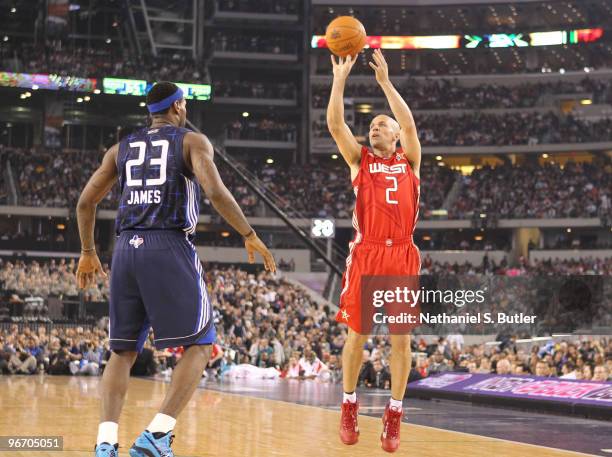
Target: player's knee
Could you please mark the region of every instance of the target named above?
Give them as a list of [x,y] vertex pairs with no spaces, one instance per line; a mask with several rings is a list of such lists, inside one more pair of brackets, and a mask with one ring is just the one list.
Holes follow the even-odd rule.
[[344,346],[348,346],[352,348],[357,348],[362,349],[368,338],[368,335],[363,335],[353,331],[350,331],[348,335],[347,339]]
[[357,338],[349,338],[351,339],[347,339],[344,345],[344,351],[356,352],[361,353],[362,350],[364,345],[364,342]]
[[212,350],[212,346],[211,344],[207,344],[203,345],[199,344],[201,345],[192,345],[187,347],[186,350],[187,351],[195,352],[198,355],[205,358],[209,358],[211,354]]
[[411,343],[410,336],[406,335],[407,336],[395,336],[392,340],[392,350],[396,352],[400,353],[404,355],[410,356],[411,352]]
[[121,358],[121,360],[124,360],[132,364],[134,363],[138,355],[138,351],[122,350],[112,350],[112,353],[116,356]]

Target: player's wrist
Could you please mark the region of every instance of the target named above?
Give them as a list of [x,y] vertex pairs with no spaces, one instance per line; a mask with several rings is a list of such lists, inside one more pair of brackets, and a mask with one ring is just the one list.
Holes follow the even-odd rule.
[[251,229],[247,234],[243,234],[242,236],[245,241],[249,241],[255,239],[257,236],[255,231],[253,230],[255,229]]
[[81,255],[95,255],[96,253],[96,248],[94,247],[90,248],[81,248]]

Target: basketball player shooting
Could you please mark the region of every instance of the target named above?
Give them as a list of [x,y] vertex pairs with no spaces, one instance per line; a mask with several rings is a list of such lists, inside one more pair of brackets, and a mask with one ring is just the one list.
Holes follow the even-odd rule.
[[[343,97],[346,81],[355,61],[351,56],[337,60],[332,55],[333,83],[327,113],[328,128],[349,168],[356,199],[352,223],[357,234],[351,243],[343,277],[339,311],[335,319],[348,325],[349,329],[342,356],[344,394],[341,410],[340,439],[346,444],[355,444],[358,440],[358,403],[355,392],[362,363],[362,351],[368,335],[363,333],[361,301],[361,276],[417,276],[420,269],[420,254],[413,241],[413,234],[418,214],[419,188],[419,172],[421,157],[421,148],[411,111],[389,79],[387,63],[381,51],[376,49],[370,64],[375,73],[376,79],[385,95],[395,119],[386,115],[377,115],[371,122],[369,132],[370,148],[359,144],[344,119],[344,102]],[[391,346],[391,398],[385,410],[381,438],[382,448],[389,453],[399,448],[403,399],[411,366],[410,334],[395,334],[390,334]],[[397,147],[398,140],[402,148]]]
[[171,447],[176,419],[194,393],[210,356],[216,334],[212,316],[212,306],[207,291],[201,264],[192,241],[198,223],[200,186],[221,216],[243,236],[250,264],[254,262],[256,252],[262,255],[266,271],[277,271],[273,257],[251,227],[237,203],[223,183],[213,160],[214,149],[205,136],[186,129],[186,103],[181,89],[171,82],[159,82],[147,93],[147,106],[152,118],[151,125],[130,135],[107,151],[101,165],[88,182],[79,199],[77,211],[82,250],[77,272],[78,285],[82,288],[90,287],[98,275],[104,275],[94,244],[94,227],[96,207],[118,178],[121,196],[115,224],[117,237],[112,260],[110,287],[110,347],[112,354],[103,374],[101,392],[101,416],[95,453],[96,457],[118,457],[118,422],[127,390],[130,371],[148,336],[150,326],[154,331],[156,349],[184,346],[185,351],[175,370],[163,404],[144,432],[136,439],[129,451],[131,457],[174,457]]

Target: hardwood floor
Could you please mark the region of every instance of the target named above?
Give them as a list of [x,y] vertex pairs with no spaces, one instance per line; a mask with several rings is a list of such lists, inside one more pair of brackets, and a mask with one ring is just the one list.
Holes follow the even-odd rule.
[[[177,457],[214,456],[232,457],[309,456],[336,456],[367,457],[388,455],[380,447],[381,420],[373,417],[360,416],[360,442],[353,446],[343,446],[337,437],[338,412],[322,408],[198,389],[178,421],[173,449]],[[0,376],[0,435],[60,435],[64,437],[64,452],[0,451],[1,457],[71,457],[92,456],[98,421],[98,396],[99,378],[35,376]],[[415,425],[402,424],[402,445],[395,455],[415,457],[510,457],[587,455]],[[134,439],[150,421],[162,400],[168,385],[161,382],[132,378],[120,424],[120,456],[128,456],[127,451]]]

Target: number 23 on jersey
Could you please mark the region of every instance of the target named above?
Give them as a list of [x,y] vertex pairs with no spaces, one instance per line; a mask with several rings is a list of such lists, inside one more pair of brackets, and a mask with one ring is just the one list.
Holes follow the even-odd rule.
[[[151,145],[154,152],[160,151],[160,156],[148,158],[150,167],[159,166],[159,176],[145,176],[141,173],[139,178],[134,178],[137,168],[141,167],[145,162],[147,143],[143,141],[134,142],[129,144],[130,148],[139,150],[137,158],[126,161],[126,184],[128,187],[159,186],[163,185],[166,181],[167,159],[169,144],[168,140],[163,140],[152,141]],[[161,203],[161,190],[157,189],[141,189],[139,190],[131,190],[128,204],[156,204]],[[148,166],[146,170],[151,170]]]

